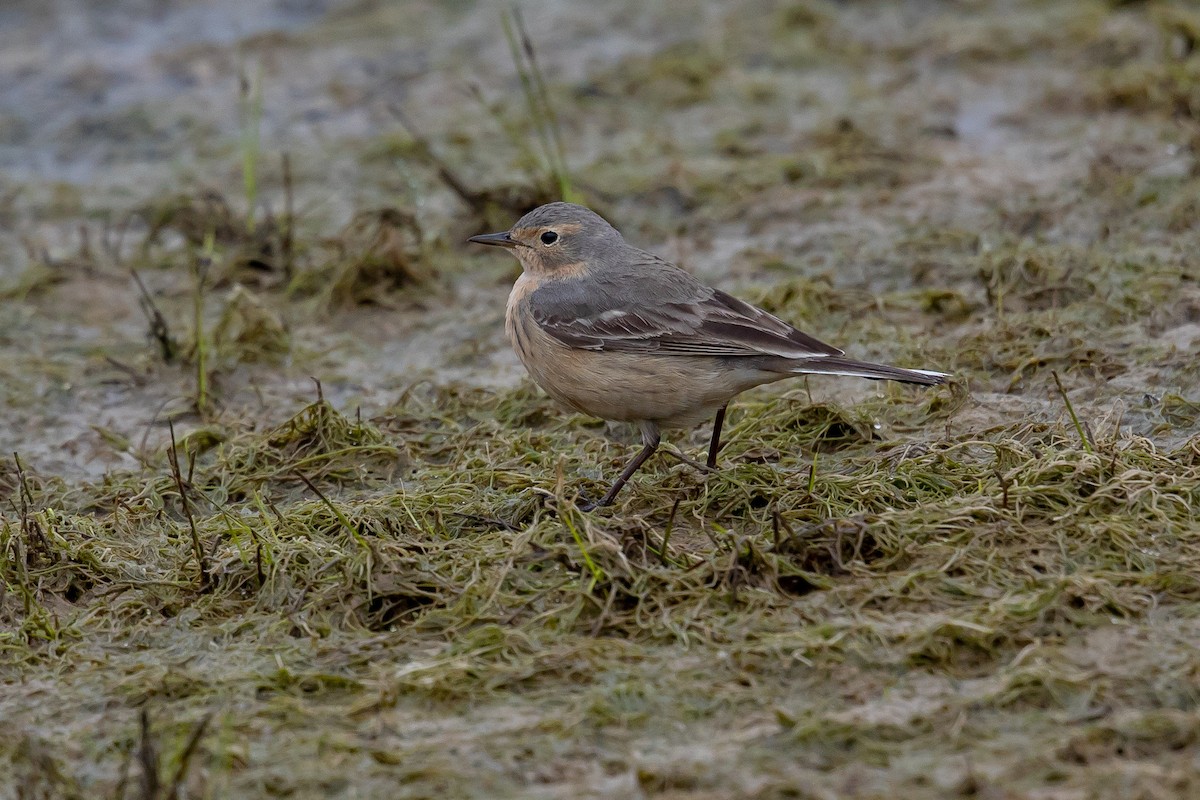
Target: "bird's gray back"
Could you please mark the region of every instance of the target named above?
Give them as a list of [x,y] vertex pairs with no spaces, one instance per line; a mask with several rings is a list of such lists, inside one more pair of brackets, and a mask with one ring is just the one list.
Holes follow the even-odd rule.
[[700,303],[711,298],[714,292],[684,270],[650,253],[622,242],[610,248],[604,248],[590,260],[586,273],[579,279],[545,281],[530,297],[531,310],[541,319],[580,319],[597,317],[607,312],[634,312],[654,309],[670,304]]

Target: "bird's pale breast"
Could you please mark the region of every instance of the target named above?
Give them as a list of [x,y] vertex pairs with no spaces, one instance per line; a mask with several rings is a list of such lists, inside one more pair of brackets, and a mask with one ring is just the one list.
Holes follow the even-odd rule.
[[757,370],[732,369],[718,358],[602,351],[571,348],[554,339],[537,324],[528,306],[528,297],[537,287],[536,280],[523,273],[514,286],[506,310],[506,333],[516,353],[536,383],[553,398],[573,410],[604,419],[622,421],[653,421],[663,427],[689,427],[699,422],[742,390],[777,378]]

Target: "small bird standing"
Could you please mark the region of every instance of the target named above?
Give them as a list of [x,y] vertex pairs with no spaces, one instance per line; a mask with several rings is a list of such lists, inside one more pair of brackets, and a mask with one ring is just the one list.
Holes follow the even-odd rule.
[[471,237],[468,241],[509,248],[524,268],[508,299],[505,327],[509,340],[532,378],[553,398],[574,411],[609,420],[634,422],[639,426],[644,445],[598,503],[583,503],[585,510],[610,504],[631,476],[658,449],[662,428],[689,428],[715,413],[707,467],[715,467],[726,408],[731,398],[752,387],[803,374],[834,374],[928,385],[943,384],[949,376],[939,372],[906,369],[843,358],[843,351],[825,344],[763,310],[703,284],[683,269],[625,242],[620,233],[596,213],[576,204],[556,202],[531,210],[508,231]]

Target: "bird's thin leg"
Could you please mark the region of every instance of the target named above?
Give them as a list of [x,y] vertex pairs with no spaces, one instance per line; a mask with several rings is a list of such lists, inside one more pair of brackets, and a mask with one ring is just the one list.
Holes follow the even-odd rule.
[[642,430],[644,444],[643,448],[630,462],[602,498],[597,502],[593,503],[586,501],[578,506],[585,511],[589,511],[595,508],[610,505],[623,487],[632,476],[657,449],[660,443],[661,439],[656,427],[646,426]]
[[727,403],[718,409],[715,416],[712,434],[706,465],[711,469],[716,467],[717,456],[720,449],[720,440],[721,432],[727,408]]

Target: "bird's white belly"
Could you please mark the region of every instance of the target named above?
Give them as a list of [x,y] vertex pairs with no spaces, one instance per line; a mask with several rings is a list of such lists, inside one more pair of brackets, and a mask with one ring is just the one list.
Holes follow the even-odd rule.
[[571,348],[556,340],[540,328],[522,305],[528,293],[519,280],[513,291],[506,314],[506,333],[516,353],[536,383],[552,397],[573,410],[603,419],[623,421],[653,421],[663,427],[689,427],[704,420],[736,394],[773,377],[756,370],[737,370],[717,358],[587,350]]

